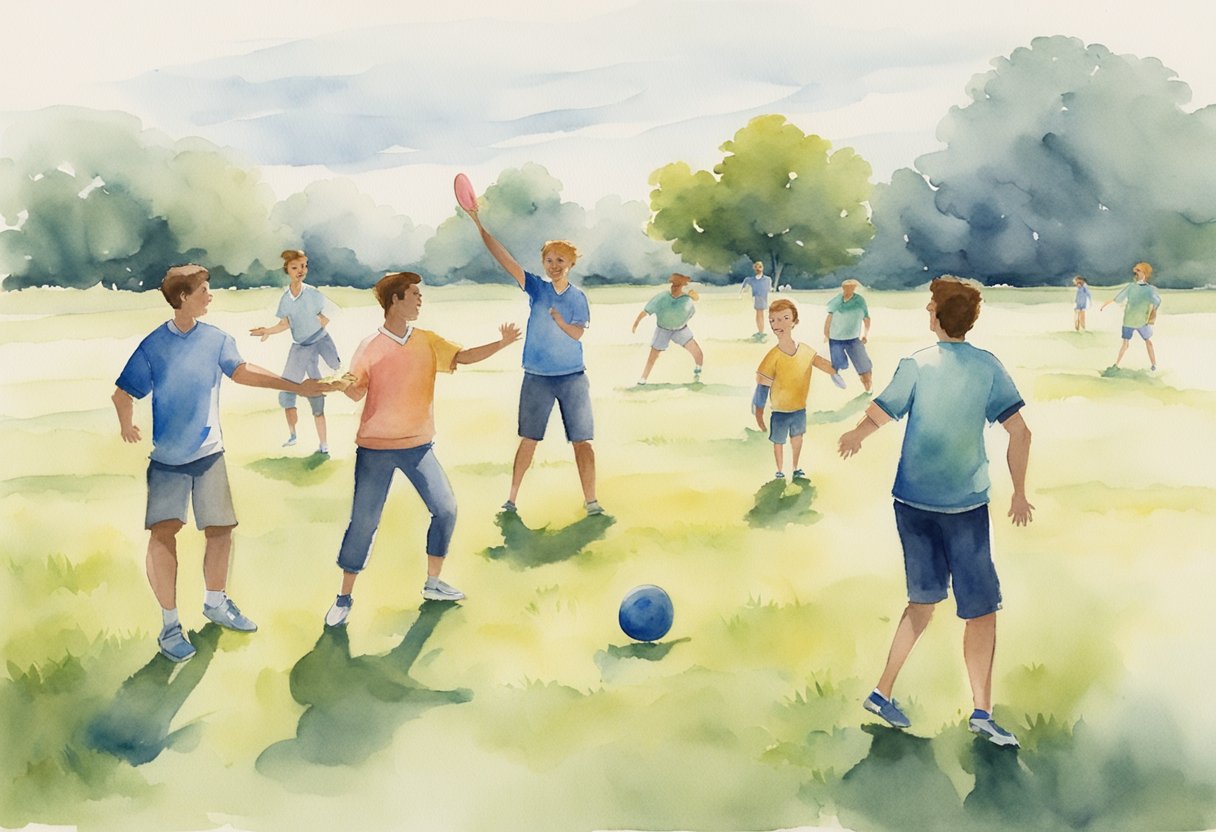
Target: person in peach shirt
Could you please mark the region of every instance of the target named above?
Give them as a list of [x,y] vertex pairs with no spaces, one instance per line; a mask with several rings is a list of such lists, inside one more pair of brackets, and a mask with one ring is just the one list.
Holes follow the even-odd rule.
[[324,619],[329,627],[345,624],[353,604],[352,591],[357,576],[366,567],[394,472],[401,469],[422,498],[431,516],[426,545],[429,573],[421,593],[426,600],[459,601],[465,594],[439,579],[456,521],[456,500],[431,444],[435,434],[433,402],[437,372],[453,373],[458,365],[483,361],[520,338],[520,330],[513,324],[502,324],[499,340],[466,350],[430,331],[414,327],[422,305],[421,276],[411,272],[389,273],[372,288],[385,313],[385,324],[358,346],[349,373],[343,377],[347,397],[364,403],[358,430],[352,515],[336,561],[343,571],[341,590]]

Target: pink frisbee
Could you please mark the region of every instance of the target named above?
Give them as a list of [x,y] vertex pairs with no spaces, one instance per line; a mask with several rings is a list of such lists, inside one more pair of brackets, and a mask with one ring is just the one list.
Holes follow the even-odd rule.
[[476,210],[477,206],[477,197],[473,187],[468,177],[463,172],[456,175],[454,182],[454,190],[456,199],[459,205],[467,211]]

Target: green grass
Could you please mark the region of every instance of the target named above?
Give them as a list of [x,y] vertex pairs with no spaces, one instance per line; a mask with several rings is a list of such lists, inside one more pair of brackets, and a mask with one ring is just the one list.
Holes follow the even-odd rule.
[[[238,518],[230,591],[261,628],[251,636],[201,626],[201,534],[189,524],[179,537],[179,608],[200,654],[181,667],[156,656],[157,608],[144,579],[143,482],[149,444],[122,444],[108,399],[122,362],[167,310],[158,294],[28,291],[0,295],[0,459],[0,606],[7,614],[0,642],[0,828],[43,822],[95,829],[401,830],[772,829],[839,823],[851,829],[1203,829],[1216,825],[1216,718],[1202,704],[1213,686],[1211,609],[1216,383],[1209,369],[1216,293],[1167,292],[1156,340],[1162,370],[1153,374],[1137,341],[1119,372],[1105,373],[1118,348],[1117,314],[1090,315],[1091,333],[1071,333],[1071,289],[989,290],[972,341],[1000,356],[1024,394],[1034,441],[1029,481],[1036,522],[1023,530],[1009,525],[1003,430],[989,429],[995,548],[1005,598],[994,681],[997,717],[1023,739],[1017,753],[978,742],[964,728],[970,704],[952,601],[943,604],[895,689],[915,725],[904,734],[875,726],[859,704],[875,683],[906,596],[889,497],[903,426],[886,426],[850,461],[835,456],[836,438],[859,420],[868,403],[853,373],[844,392],[815,376],[802,461],[810,481],[772,481],[772,449],[749,413],[754,369],[772,342],[753,342],[750,301],[707,289],[692,326],[707,354],[703,384],[691,384],[691,358],[676,346],[661,357],[646,387],[636,387],[649,336],[628,328],[652,289],[615,287],[590,291],[594,322],[585,339],[595,412],[601,517],[586,517],[570,449],[555,418],[520,494],[518,515],[501,513],[514,452],[520,347],[437,381],[437,451],[461,504],[447,578],[470,595],[460,606],[421,603],[427,511],[402,477],[395,482],[348,628],[329,631],[321,622],[341,577],[333,561],[349,517],[357,407],[340,395],[328,401],[331,458],[315,455],[312,420],[301,418],[299,447],[280,448],[286,426],[271,393],[225,383],[220,406]],[[501,321],[525,321],[524,297],[506,287],[429,287],[422,325],[468,346],[492,340]],[[869,292],[877,390],[902,356],[929,344],[922,294]],[[218,292],[209,321],[236,335],[245,359],[279,370],[289,345],[239,335],[266,321],[278,291]],[[616,626],[617,604],[633,586],[663,585],[675,603],[675,623],[662,643],[632,644]],[[333,333],[344,358],[381,320],[369,293],[337,289]],[[819,350],[825,292],[798,293],[801,338]],[[150,434],[149,405],[139,402],[136,421]]]

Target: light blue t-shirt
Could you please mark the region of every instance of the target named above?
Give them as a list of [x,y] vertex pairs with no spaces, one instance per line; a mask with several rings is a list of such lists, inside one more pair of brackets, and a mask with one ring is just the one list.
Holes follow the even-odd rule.
[[983,438],[985,423],[1004,422],[1025,404],[1010,377],[996,357],[965,342],[942,342],[901,360],[891,382],[873,402],[896,420],[909,416],[892,496],[897,500],[917,508],[950,513],[966,511],[988,503],[989,473]]
[[1136,328],[1146,325],[1153,310],[1161,305],[1161,298],[1155,287],[1145,282],[1136,282],[1128,285],[1118,293],[1114,300],[1115,304],[1127,300],[1124,312],[1123,326]]
[[199,322],[184,334],[170,320],[145,337],[130,358],[116,381],[116,386],[138,400],[152,392],[152,460],[168,465],[182,465],[224,450],[219,418],[219,397],[221,373],[230,377],[243,362],[233,338],[216,327]]
[[843,297],[843,293],[837,295],[830,300],[826,307],[826,311],[832,316],[829,331],[829,338],[835,340],[852,340],[861,336],[863,320],[869,317],[868,305],[863,297],[858,293],[854,292],[853,296],[846,302]]
[[585,293],[571,283],[559,295],[551,282],[525,271],[524,290],[529,296],[530,313],[526,331],[522,360],[524,370],[535,375],[556,376],[582,372],[585,368],[581,341],[571,337],[559,327],[550,314],[550,308],[556,308],[568,324],[585,327],[590,323],[589,305]]
[[655,315],[657,325],[665,329],[678,330],[684,327],[696,312],[693,299],[686,295],[673,296],[669,289],[656,295],[643,308],[646,313]]
[[299,297],[292,296],[290,289],[285,290],[278,305],[276,317],[288,319],[293,341],[300,344],[307,344],[320,333],[323,328],[318,318],[319,314],[332,312],[333,306],[316,287],[304,284]]
[[1079,310],[1084,310],[1089,306],[1092,299],[1092,294],[1089,288],[1085,283],[1076,287],[1075,308]]
[[762,297],[767,297],[772,286],[771,279],[766,275],[758,275],[753,274],[744,278],[744,284],[750,288],[753,298]]

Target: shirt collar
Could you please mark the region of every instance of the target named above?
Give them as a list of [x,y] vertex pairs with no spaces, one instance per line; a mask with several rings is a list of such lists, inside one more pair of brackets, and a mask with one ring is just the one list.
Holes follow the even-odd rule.
[[407,325],[407,330],[404,337],[400,337],[388,330],[383,326],[379,327],[379,332],[388,337],[400,345],[404,346],[414,331],[414,325],[411,323]]
[[198,328],[199,323],[196,319],[195,325],[187,332],[183,332],[176,324],[174,320],[170,319],[168,322],[168,327],[171,333],[179,337],[186,337]]

